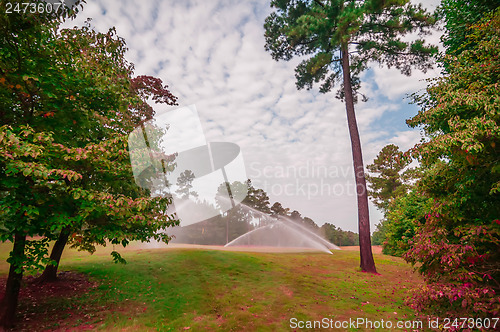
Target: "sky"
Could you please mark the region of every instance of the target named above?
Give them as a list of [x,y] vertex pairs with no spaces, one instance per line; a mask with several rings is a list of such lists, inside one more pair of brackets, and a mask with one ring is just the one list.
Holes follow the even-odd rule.
[[[282,205],[313,219],[319,225],[328,222],[347,230],[357,231],[357,207],[351,149],[344,104],[335,98],[335,92],[320,94],[317,86],[311,90],[296,90],[294,69],[301,59],[276,62],[264,48],[264,20],[271,12],[268,0],[202,0],[198,1],[150,0],[87,0],[87,4],[74,21],[66,22],[66,26],[82,25],[87,18],[92,18],[91,25],[97,30],[103,32],[114,26],[119,36],[124,38],[129,49],[126,56],[135,66],[135,75],[151,75],[161,78],[178,98],[179,107],[196,105],[206,142],[231,142],[240,146],[247,175],[256,187],[266,190],[272,203],[279,201]],[[362,91],[369,99],[355,106],[362,144],[364,165],[370,164],[384,146],[393,143],[405,151],[421,139],[420,130],[408,128],[404,121],[417,113],[418,107],[409,104],[408,95],[423,90],[426,85],[425,79],[437,76],[440,72],[436,69],[423,73],[415,70],[409,78],[394,69],[381,68],[375,64],[361,76]],[[383,215],[370,203],[370,220],[372,232]],[[420,1],[432,11],[439,2],[435,0]],[[425,38],[429,43],[438,44],[439,32]],[[161,112],[175,108],[159,105],[156,111]]]

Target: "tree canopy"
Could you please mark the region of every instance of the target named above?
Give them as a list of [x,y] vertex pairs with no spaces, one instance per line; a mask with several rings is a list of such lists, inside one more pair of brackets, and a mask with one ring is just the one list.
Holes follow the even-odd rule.
[[498,314],[500,308],[499,299],[500,258],[498,249],[500,244],[500,171],[499,159],[500,129],[499,125],[500,103],[498,84],[500,76],[499,47],[500,11],[493,13],[484,13],[485,18],[473,24],[461,46],[442,58],[448,73],[430,83],[424,95],[416,96],[416,102],[422,107],[418,114],[408,121],[409,126],[421,126],[429,139],[415,146],[410,152],[420,161],[423,168],[422,177],[416,189],[434,202],[425,213],[425,221],[410,242],[410,248],[406,256],[407,260],[417,265],[428,281],[426,287],[416,293],[414,305],[422,310],[432,304],[433,314],[465,314],[485,317]]
[[[0,30],[0,115],[3,125],[0,130],[0,240],[15,242],[9,260],[11,266],[2,308],[2,325],[11,326],[21,279],[24,269],[57,263],[47,257],[47,241],[64,238],[62,249],[67,241],[81,249],[93,251],[96,244],[119,243],[125,245],[131,240],[168,239],[165,228],[176,223],[176,219],[165,214],[169,198],[151,198],[148,191],[135,186],[127,149],[127,134],[136,126],[153,116],[153,110],[147,99],[172,105],[177,101],[159,79],[146,76],[133,77],[133,65],[125,59],[126,45],[113,28],[105,33],[96,32],[87,24],[80,28],[60,29],[61,22],[73,13],[70,9],[59,18],[31,14],[21,15],[7,15],[2,7]],[[122,260],[118,253],[113,253],[114,260]],[[39,240],[27,238],[39,235]]]
[[402,36],[414,32],[427,35],[437,18],[430,14],[420,5],[414,5],[407,1],[380,1],[376,0],[360,1],[346,1],[342,0],[326,1],[321,0],[309,1],[274,0],[270,5],[277,9],[266,18],[265,26],[266,48],[276,60],[289,60],[295,56],[310,56],[298,65],[295,71],[297,87],[311,89],[314,84],[320,84],[320,92],[328,92],[337,84],[341,85],[337,95],[343,98],[344,94],[341,48],[350,45],[349,54],[351,81],[355,92],[360,86],[359,74],[368,67],[368,62],[375,62],[399,69],[402,73],[409,75],[413,67],[426,71],[432,66],[427,57],[437,52],[436,46],[426,46],[423,38],[407,42]]
[[498,1],[494,0],[457,1],[455,0],[441,0],[441,2],[439,10],[444,19],[446,32],[443,36],[442,40],[448,54],[453,54],[460,53],[467,40],[468,32],[472,26],[482,19],[485,13],[495,10],[498,6]]

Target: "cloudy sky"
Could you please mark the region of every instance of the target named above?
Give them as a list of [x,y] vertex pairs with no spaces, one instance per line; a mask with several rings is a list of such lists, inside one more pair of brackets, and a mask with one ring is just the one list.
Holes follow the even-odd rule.
[[[317,89],[298,91],[295,86],[294,69],[300,59],[276,63],[264,49],[263,25],[265,18],[271,11],[268,0],[202,0],[198,1],[150,0],[87,0],[87,4],[76,20],[65,25],[81,25],[89,16],[96,30],[105,31],[114,25],[119,35],[125,39],[129,49],[127,57],[135,66],[137,75],[145,74],[160,77],[178,98],[179,106],[196,105],[207,141],[236,143],[241,147],[247,174],[256,187],[264,188],[271,196],[271,202],[280,201],[283,205],[315,220],[320,225],[328,221],[347,230],[357,231],[357,213],[350,144],[344,105],[334,97],[334,93],[320,94]],[[381,148],[390,143],[398,144],[402,149],[408,149],[421,139],[419,130],[409,130],[404,121],[418,112],[405,96],[426,87],[423,79],[437,75],[437,70],[425,73],[415,71],[411,77],[402,76],[398,71],[374,66],[362,76],[362,92],[370,98],[368,102],[358,104],[356,111],[363,149],[365,165],[371,163]],[[371,205],[372,231],[382,215]],[[423,3],[433,10],[438,1],[427,0]],[[438,43],[438,34],[426,38],[431,42]]]

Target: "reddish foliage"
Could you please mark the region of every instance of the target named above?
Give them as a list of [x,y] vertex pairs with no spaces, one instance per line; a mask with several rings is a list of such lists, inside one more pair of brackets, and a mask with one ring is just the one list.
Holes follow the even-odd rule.
[[133,94],[137,95],[140,98],[132,105],[130,105],[131,110],[139,116],[141,120],[148,120],[153,117],[154,113],[152,106],[147,103],[148,98],[150,98],[156,103],[164,103],[168,105],[176,105],[177,97],[172,94],[168,89],[168,85],[163,85],[162,79],[145,75],[141,75],[131,79],[130,83],[130,88]]

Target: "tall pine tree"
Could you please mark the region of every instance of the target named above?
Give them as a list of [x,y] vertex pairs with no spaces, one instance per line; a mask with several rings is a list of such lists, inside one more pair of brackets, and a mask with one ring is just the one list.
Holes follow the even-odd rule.
[[325,93],[331,90],[335,85],[341,84],[337,96],[345,101],[351,144],[357,191],[361,267],[362,271],[376,273],[371,247],[368,201],[361,146],[356,120],[354,105],[360,85],[360,73],[367,68],[369,62],[375,62],[399,69],[403,74],[410,75],[413,66],[424,71],[430,68],[429,56],[437,53],[437,48],[424,45],[424,41],[420,39],[411,42],[405,41],[402,37],[409,33],[415,32],[426,34],[435,22],[434,16],[425,11],[421,5],[415,6],[408,0],[369,0],[365,1],[345,0],[275,0],[270,3],[276,10],[266,18],[265,26],[266,50],[270,52],[275,60],[289,60],[294,56],[309,56],[296,67],[296,84],[298,89],[306,88],[311,89],[314,83],[320,84],[320,92]]

